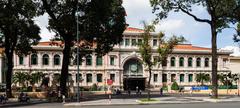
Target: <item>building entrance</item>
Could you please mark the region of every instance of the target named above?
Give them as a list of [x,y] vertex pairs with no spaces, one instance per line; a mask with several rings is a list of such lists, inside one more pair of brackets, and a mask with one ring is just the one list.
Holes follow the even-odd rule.
[[136,90],[137,86],[139,89],[140,90],[145,90],[145,78],[124,78],[124,83],[123,81],[124,89],[125,90],[130,90],[128,89],[132,90]]

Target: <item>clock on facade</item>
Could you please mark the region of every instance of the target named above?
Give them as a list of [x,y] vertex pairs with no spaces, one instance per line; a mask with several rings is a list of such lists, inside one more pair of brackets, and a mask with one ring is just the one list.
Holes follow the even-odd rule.
[[130,68],[132,72],[137,72],[137,64],[132,64]]

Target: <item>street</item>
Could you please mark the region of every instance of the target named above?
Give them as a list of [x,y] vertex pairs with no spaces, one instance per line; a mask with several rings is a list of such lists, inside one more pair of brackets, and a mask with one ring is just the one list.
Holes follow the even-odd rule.
[[[146,105],[129,105],[113,106],[89,106],[83,107],[84,106],[79,106],[77,107],[86,108],[124,108],[122,107],[127,108],[239,108],[240,106],[240,102],[229,102],[227,103],[199,103],[183,104],[162,104]],[[38,104],[31,106],[11,107],[14,108],[64,108],[78,108],[76,107],[64,107],[62,103],[46,103],[42,104]]]

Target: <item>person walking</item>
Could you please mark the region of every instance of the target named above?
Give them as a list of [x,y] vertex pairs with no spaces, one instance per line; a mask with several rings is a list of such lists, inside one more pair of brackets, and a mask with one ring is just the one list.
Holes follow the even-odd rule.
[[160,88],[160,96],[163,96],[163,88]]

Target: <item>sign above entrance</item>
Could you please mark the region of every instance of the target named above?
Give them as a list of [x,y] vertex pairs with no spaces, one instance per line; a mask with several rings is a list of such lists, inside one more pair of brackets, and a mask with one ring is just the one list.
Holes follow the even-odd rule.
[[107,83],[108,85],[112,85],[113,84],[113,80],[107,79]]

